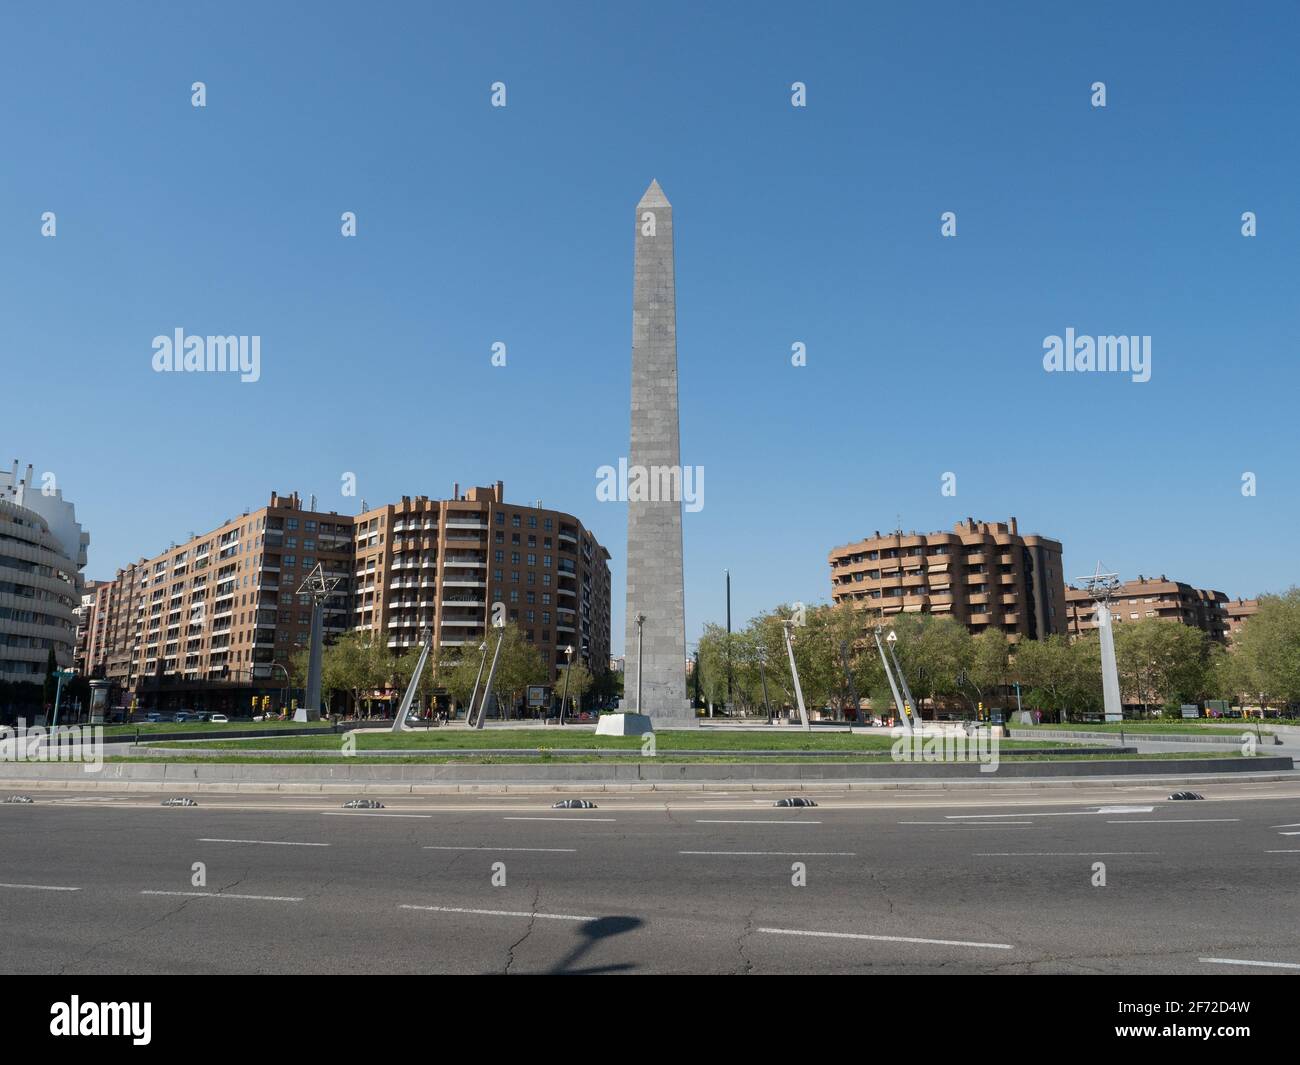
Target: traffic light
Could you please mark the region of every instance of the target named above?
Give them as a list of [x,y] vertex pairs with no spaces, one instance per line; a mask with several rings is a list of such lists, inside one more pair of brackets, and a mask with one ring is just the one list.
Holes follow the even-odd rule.
[[981,721],[984,720],[984,706],[982,701],[978,701],[978,712],[977,719]]
[[264,714],[269,712],[271,701],[269,695],[263,695],[261,698],[261,709]]
[[259,702],[258,697],[255,695],[251,697],[251,708],[254,713],[256,713],[258,709]]

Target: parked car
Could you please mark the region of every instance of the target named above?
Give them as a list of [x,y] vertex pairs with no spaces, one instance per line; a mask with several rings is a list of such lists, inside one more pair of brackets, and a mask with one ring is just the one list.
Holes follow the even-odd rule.
[[209,719],[210,723],[229,723],[229,719],[227,715],[219,713],[211,715]]

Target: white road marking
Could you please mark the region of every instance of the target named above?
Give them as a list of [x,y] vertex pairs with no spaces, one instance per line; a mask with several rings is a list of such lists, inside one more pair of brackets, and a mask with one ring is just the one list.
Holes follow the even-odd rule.
[[769,928],[760,928],[755,931],[763,933],[798,936],[826,938],[835,938],[889,942],[953,946],[989,949],[1014,949],[1014,945],[1006,944],[878,935]]
[[1300,835],[1300,832],[1279,832],[1279,835],[1288,836],[1295,836]]
[[822,821],[806,820],[749,819],[697,819],[695,823],[708,824],[767,824],[788,825],[792,824],[807,825],[820,825]]
[[685,850],[679,851],[679,855],[723,855],[746,856],[785,856],[798,857],[821,856],[856,856],[856,852],[810,852],[806,851],[790,852],[735,851],[702,851]]
[[974,856],[1083,856],[1093,857],[1108,856],[1123,856],[1156,855],[1161,852],[976,852]]
[[1176,824],[1199,823],[1224,823],[1239,822],[1240,818],[1200,819],[1154,819],[1117,820],[1107,821],[1106,824]]
[[433,814],[418,814],[384,813],[361,811],[321,811],[323,816],[364,817],[420,818],[425,819],[431,818]]
[[[573,822],[575,818],[563,816],[507,816],[502,819],[509,821],[562,821]],[[582,817],[576,819],[586,822],[615,822],[616,818],[594,818]]]
[[328,843],[312,842],[278,841],[238,839],[198,838],[198,842],[226,843],[235,844],[250,844],[311,847],[327,847],[332,845]]
[[141,895],[216,898],[287,902],[304,902],[304,897],[292,897],[270,896],[216,892],[194,892],[176,891],[142,890]]
[[1023,811],[1015,813],[989,814],[945,815],[947,820],[988,820],[1001,818],[1062,816],[1094,816],[1102,814],[1143,813],[1154,812],[1154,806],[1121,806],[1119,807],[1105,807],[1094,810],[1074,811]]
[[576,853],[576,848],[546,848],[474,846],[428,845],[421,849],[448,851],[462,851],[466,850],[500,852],[525,852],[548,853]]
[[22,889],[52,891],[56,891],[73,892],[82,890],[78,887],[56,886],[32,884],[0,883],[0,888],[11,889]]
[[1279,962],[1218,958],[1199,958],[1198,960],[1203,963],[1228,965],[1251,966],[1275,968],[1295,969],[1300,970],[1300,963]]
[[419,905],[399,905],[400,909],[432,912],[509,917],[577,921],[585,922],[599,919],[591,916],[537,913],[526,911],[510,911]]
[[1300,822],[1295,824],[1288,824],[1284,825],[1272,826],[1271,827],[1276,829],[1291,828],[1300,828]]

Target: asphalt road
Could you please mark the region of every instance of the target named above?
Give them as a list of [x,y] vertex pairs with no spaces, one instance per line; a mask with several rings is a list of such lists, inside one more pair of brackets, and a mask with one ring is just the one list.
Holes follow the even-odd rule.
[[[825,793],[813,809],[777,809],[752,793],[715,793],[671,799],[603,796],[594,811],[556,811],[545,796],[387,800],[382,812],[344,812],[341,799],[200,796],[196,808],[161,808],[157,796],[34,793],[34,806],[0,805],[0,971],[8,973],[772,973],[1051,972],[1300,974],[1300,784],[1257,782],[1205,786],[1206,802],[1168,802],[1166,787],[1102,787],[1033,792],[1014,788],[964,797],[940,790],[902,795]],[[806,887],[792,885],[796,861],[806,867]],[[192,883],[195,862],[205,865],[206,885]],[[1094,886],[1094,862],[1105,865],[1105,886]],[[491,883],[496,862],[506,883]]]

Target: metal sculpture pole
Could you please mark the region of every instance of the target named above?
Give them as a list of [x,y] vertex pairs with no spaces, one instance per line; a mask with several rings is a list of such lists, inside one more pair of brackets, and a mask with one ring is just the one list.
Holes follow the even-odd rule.
[[298,589],[296,594],[311,596],[312,602],[308,678],[304,705],[294,712],[294,720],[301,722],[318,721],[320,717],[322,663],[323,653],[323,606],[340,582],[341,578],[326,578],[323,573],[323,565],[319,562]]
[[903,693],[906,709],[909,717],[914,716],[919,723],[919,711],[910,691],[909,687],[894,650],[894,645],[897,639],[896,634],[892,629],[886,641],[896,674]]
[[493,655],[492,660],[484,690],[483,702],[474,727],[479,730],[483,729],[486,719],[488,694],[493,692],[493,683],[495,679],[501,648],[504,641],[504,627],[499,636]]
[[409,730],[406,721],[431,650],[433,634],[431,630],[426,630],[425,640],[415,667],[402,700],[391,731],[395,733]]
[[567,663],[565,673],[565,682],[559,710],[559,725],[564,726],[565,705],[572,666],[573,650],[573,645],[567,645],[565,649],[567,656]]
[[806,732],[810,731],[810,723],[804,701],[794,653],[792,631],[794,622],[788,620],[783,622],[783,631],[790,664],[795,691],[798,710],[801,718],[802,728]]
[[1104,714],[1106,722],[1123,722],[1123,713],[1118,679],[1116,655],[1114,645],[1112,616],[1107,602],[1099,602],[1096,606],[1096,617],[1100,643],[1104,709]]
[[874,638],[877,646],[884,671],[889,684],[894,701],[899,710],[902,721],[902,726],[906,735],[912,735],[913,730],[909,715],[906,712],[902,696],[899,690],[890,667],[881,638],[882,626],[877,626],[874,633]]
[[474,686],[466,713],[466,723],[468,727],[473,725],[475,706],[478,696],[480,684],[487,661],[488,644],[486,638],[480,647],[482,655]]
[[768,724],[772,725],[772,715],[765,675],[765,653],[760,650],[758,659],[760,672],[760,676]]
[[1109,607],[1109,600],[1120,584],[1117,573],[1103,573],[1100,561],[1094,575],[1080,579],[1081,584],[1094,596],[1094,619],[1099,635],[1104,708],[1104,714],[1106,722],[1122,722],[1123,714],[1113,636],[1113,621]]

